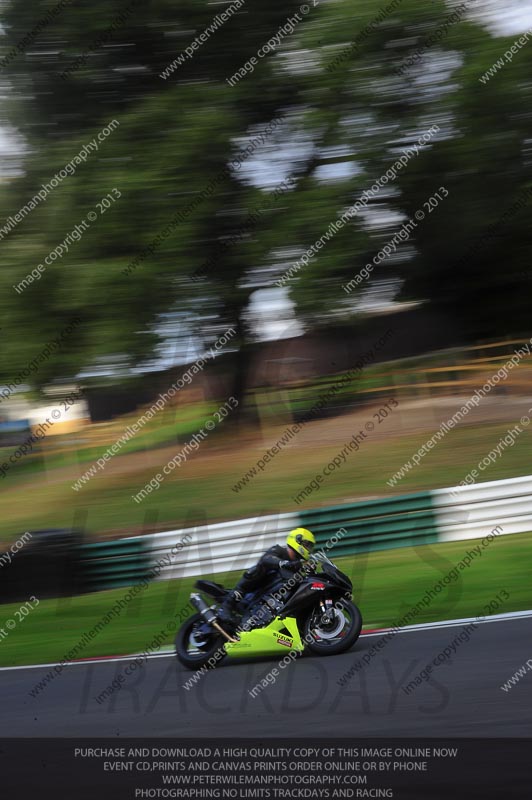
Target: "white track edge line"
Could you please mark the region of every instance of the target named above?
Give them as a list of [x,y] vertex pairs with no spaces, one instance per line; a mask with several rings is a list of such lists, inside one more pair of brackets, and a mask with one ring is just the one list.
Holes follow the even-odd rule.
[[[495,615],[482,619],[478,617],[472,617],[460,619],[421,623],[396,629],[392,628],[383,628],[366,633],[362,631],[362,636],[373,637],[394,631],[398,633],[410,633],[425,630],[433,630],[462,625],[475,622],[479,624],[508,621],[519,619],[532,618],[532,610],[527,610]],[[175,657],[173,648],[145,656],[141,653],[118,656],[110,656],[95,657],[68,662],[63,666],[86,666],[92,664],[100,664],[131,660],[138,657],[142,657],[146,660],[160,658]],[[49,669],[60,665],[60,661],[51,663],[0,667],[0,671],[15,670],[24,670],[40,668],[45,668]]]

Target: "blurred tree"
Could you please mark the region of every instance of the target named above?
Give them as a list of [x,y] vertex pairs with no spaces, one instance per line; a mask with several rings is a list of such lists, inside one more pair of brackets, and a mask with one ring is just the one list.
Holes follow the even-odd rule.
[[[99,363],[123,369],[147,362],[160,341],[157,329],[162,313],[189,311],[203,340],[212,340],[231,325],[237,328],[240,336],[231,343],[245,345],[246,333],[243,313],[252,290],[241,282],[247,267],[238,251],[222,253],[208,285],[190,279],[221,240],[238,227],[259,194],[231,165],[250,134],[264,129],[290,101],[291,87],[275,76],[271,61],[264,59],[260,94],[250,78],[235,89],[225,82],[271,37],[298,6],[293,0],[247,0],[245,7],[223,24],[169,77],[162,79],[162,71],[213,22],[224,6],[193,0],[181,3],[179,10],[171,0],[135,4],[135,10],[103,46],[94,46],[132,4],[103,0],[84,6],[76,2],[66,7],[37,36],[34,44],[7,66],[11,99],[7,112],[29,143],[23,174],[9,184],[1,199],[1,209],[6,218],[19,209],[113,119],[120,124],[90,157],[4,239],[3,303],[10,333],[3,340],[3,369],[6,377],[35,354],[39,342],[52,337],[69,317],[80,314],[84,320],[82,331],[34,377],[40,383]],[[14,289],[114,187],[122,195],[62,257],[20,294]],[[54,3],[12,1],[6,14],[8,37],[5,53],[39,26]],[[163,241],[126,276],[124,271],[179,215],[180,219]],[[30,319],[31,329],[21,346],[19,333]],[[188,205],[199,197],[196,209],[189,214]]]
[[471,340],[529,333],[529,300],[532,281],[529,259],[532,243],[530,220],[532,205],[532,49],[526,47],[496,75],[483,83],[480,79],[515,42],[516,36],[494,38],[480,28],[457,26],[453,31],[453,43],[462,56],[458,69],[452,75],[450,135],[423,154],[416,169],[405,174],[400,186],[406,199],[406,211],[410,215],[433,193],[440,180],[450,191],[449,199],[425,220],[416,237],[417,254],[404,272],[403,298],[424,298],[454,317]]
[[[439,0],[430,4],[401,0],[379,6],[372,0],[311,1],[303,8],[292,0],[249,0],[172,72],[163,72],[230,4],[183,0],[177,9],[173,0],[95,0],[89,5],[77,0],[64,7],[4,69],[5,117],[21,131],[28,146],[20,176],[5,182],[0,198],[1,217],[13,215],[113,119],[120,123],[79,168],[2,239],[5,266],[0,276],[3,316],[2,375],[8,379],[74,316],[84,320],[60,353],[35,373],[38,385],[97,365],[112,367],[118,376],[153,359],[164,335],[161,320],[177,315],[206,343],[233,325],[238,331],[234,394],[242,393],[250,333],[249,298],[256,288],[270,287],[395,160],[401,151],[435,123],[442,128],[438,138],[313,258],[288,285],[299,315],[309,327],[352,318],[360,292],[383,281],[403,281],[403,296],[443,305],[467,323],[471,337],[523,330],[525,322],[524,276],[530,234],[524,210],[500,228],[496,243],[463,258],[472,241],[503,214],[530,179],[530,48],[483,86],[477,79],[507,48],[507,39],[493,38],[466,14],[449,23],[452,7]],[[451,196],[420,225],[413,240],[381,265],[359,292],[347,298],[340,287],[366,264],[402,223],[443,183]],[[12,0],[5,12],[6,54],[41,23],[57,2]],[[14,289],[115,187],[122,195],[21,294]],[[275,34],[279,45],[230,87],[228,80]],[[292,175],[295,186],[276,199],[270,190]]]

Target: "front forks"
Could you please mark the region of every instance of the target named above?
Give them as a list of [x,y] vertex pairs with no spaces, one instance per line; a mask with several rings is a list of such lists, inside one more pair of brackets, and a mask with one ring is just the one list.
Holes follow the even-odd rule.
[[332,599],[328,598],[320,601],[320,607],[322,614],[321,623],[326,624],[331,623],[334,619],[334,605]]

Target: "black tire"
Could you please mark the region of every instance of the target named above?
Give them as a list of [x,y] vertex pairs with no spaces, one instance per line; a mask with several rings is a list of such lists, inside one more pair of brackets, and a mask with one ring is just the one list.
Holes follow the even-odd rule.
[[204,622],[202,615],[198,613],[186,620],[178,631],[175,641],[176,655],[181,664],[187,668],[193,670],[200,669],[204,666],[208,665],[209,659],[216,655],[215,662],[212,666],[216,666],[225,656],[225,652],[223,649],[224,640],[222,635],[217,634],[209,637],[204,647],[198,648],[196,653],[189,653],[190,637],[195,626]]
[[[311,630],[313,619],[316,613],[316,609],[312,610],[305,620],[304,625],[304,635],[306,643],[306,649],[313,654],[322,656],[339,654],[347,651],[355,644],[359,637],[363,622],[361,612],[355,604],[347,600],[341,600],[342,610],[348,613],[350,618],[348,631],[342,637],[337,640],[333,639],[329,640],[316,641],[311,636]],[[331,635],[328,631],[326,635]]]

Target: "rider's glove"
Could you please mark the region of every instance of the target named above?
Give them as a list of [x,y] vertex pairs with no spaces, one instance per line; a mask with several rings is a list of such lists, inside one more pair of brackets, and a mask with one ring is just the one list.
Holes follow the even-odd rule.
[[281,569],[285,569],[289,571],[297,572],[301,567],[304,562],[300,559],[292,560],[282,560],[279,562],[279,566]]

